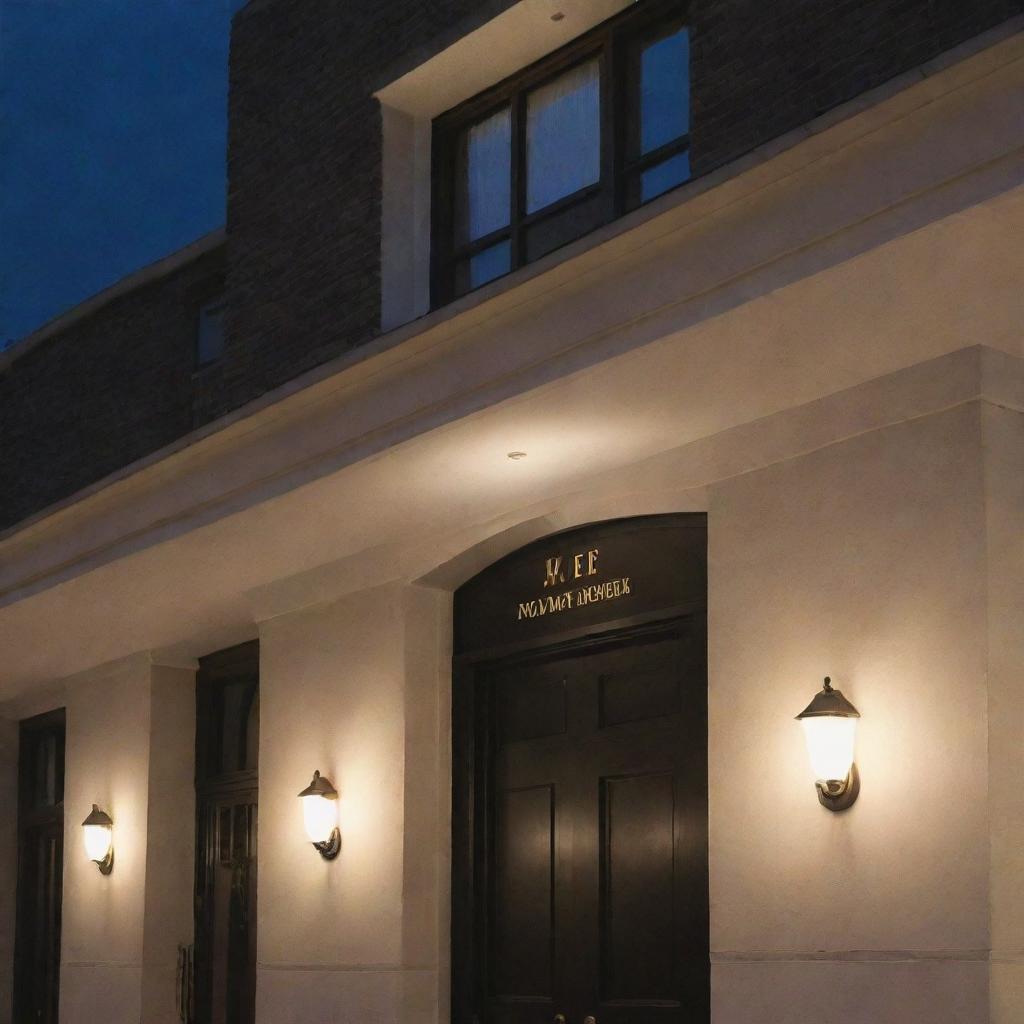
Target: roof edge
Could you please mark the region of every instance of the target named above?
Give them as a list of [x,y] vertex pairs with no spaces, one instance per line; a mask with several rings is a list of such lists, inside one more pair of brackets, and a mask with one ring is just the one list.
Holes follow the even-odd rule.
[[200,237],[192,242],[121,278],[106,288],[54,317],[32,332],[0,351],[0,372],[4,371],[20,357],[33,349],[36,345],[87,318],[118,298],[170,274],[224,244],[227,235],[223,226]]

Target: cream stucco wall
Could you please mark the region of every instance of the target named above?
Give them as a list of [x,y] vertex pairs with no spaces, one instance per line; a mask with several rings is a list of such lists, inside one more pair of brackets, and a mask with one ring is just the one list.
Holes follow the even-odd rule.
[[[150,717],[149,662],[141,656],[69,688],[66,725],[65,842],[61,974],[61,1021],[134,1020],[141,1018],[142,945],[146,871],[145,866],[148,817],[148,770]],[[115,862],[112,874],[104,878],[84,853],[80,825],[95,802],[113,817]]]
[[[716,1024],[769,1020],[783,1024],[826,1020],[965,1024],[988,1019],[989,880],[988,721],[985,516],[980,403],[971,403],[940,414],[875,431],[714,487],[709,520],[710,783],[713,978]],[[833,816],[817,805],[798,724],[792,719],[828,673],[862,712],[857,753],[862,782],[861,799],[845,814]]]
[[989,728],[989,814],[991,833],[991,872],[989,902],[991,909],[991,1020],[996,1024],[1014,1024],[1024,1018],[1024,787],[1024,653],[1024,540],[1021,527],[1024,522],[1024,416],[1020,411],[986,403],[982,410],[985,450]]
[[[388,584],[315,609],[274,619],[261,625],[260,843],[257,1019],[265,1024],[348,1021],[435,1021],[437,1014],[441,909],[447,871],[440,852],[448,829],[441,776],[447,743],[438,711],[448,673],[449,619],[443,594],[417,587]],[[342,851],[334,862],[323,861],[305,838],[297,794],[317,768],[338,787]]]
[[142,1024],[181,1024],[176,1007],[177,945],[192,942],[194,925],[192,896],[195,864],[195,671],[193,666],[152,665],[150,679],[150,719],[145,900],[142,955]]
[[[173,1001],[176,943],[192,941],[191,909],[194,820],[192,785],[194,758],[194,687],[192,670],[155,666],[148,655],[138,655],[69,682],[66,689],[67,718],[64,868],[60,1009],[61,1022],[160,1023],[177,1020]],[[85,853],[80,825],[95,802],[113,817],[114,869],[103,877]]]

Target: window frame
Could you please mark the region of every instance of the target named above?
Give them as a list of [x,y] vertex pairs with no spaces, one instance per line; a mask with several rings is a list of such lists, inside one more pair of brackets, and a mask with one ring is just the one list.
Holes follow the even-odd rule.
[[[557,50],[435,118],[432,125],[431,308],[437,308],[476,289],[455,290],[458,264],[508,239],[511,244],[510,273],[612,221],[644,203],[628,201],[627,185],[649,168],[690,149],[690,132],[647,154],[629,157],[628,120],[636,89],[629,76],[630,50],[671,27],[689,28],[687,0],[650,0],[621,12]],[[597,181],[530,214],[526,213],[526,99],[531,92],[595,57],[599,64],[600,177]],[[458,145],[461,133],[508,105],[511,128],[511,203],[509,224],[468,243],[455,242]],[[527,232],[536,225],[574,209],[579,207],[582,230],[569,230],[564,239],[532,259],[527,259]]]

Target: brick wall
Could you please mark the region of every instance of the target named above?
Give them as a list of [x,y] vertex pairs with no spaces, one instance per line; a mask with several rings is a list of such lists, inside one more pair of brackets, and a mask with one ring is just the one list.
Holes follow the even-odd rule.
[[412,52],[425,60],[453,27],[474,26],[513,4],[514,0],[376,0],[372,3],[295,0],[256,0],[235,17],[232,36],[229,95],[228,313],[225,406],[236,405],[372,337],[378,331],[380,302],[381,126],[379,106],[370,94],[382,84],[381,71]]
[[[214,271],[209,259],[130,295],[17,359],[0,377],[0,529],[313,367],[365,342],[379,332],[380,284],[381,124],[373,91],[502,10],[515,0],[254,0],[235,17],[230,68],[226,353],[222,362],[192,379],[193,309],[185,300],[194,281]],[[705,173],[1024,10],[1024,0],[692,0],[692,163],[696,174]]]
[[693,26],[691,51],[692,153],[694,174],[703,174],[849,100],[1024,11],[1023,0],[773,0],[769,4],[752,0],[694,0],[690,8]]
[[166,275],[113,299],[91,314],[24,351],[0,375],[0,530],[188,433],[192,428],[194,395],[203,388],[202,376],[193,379],[197,306],[223,276],[223,248],[217,248]]

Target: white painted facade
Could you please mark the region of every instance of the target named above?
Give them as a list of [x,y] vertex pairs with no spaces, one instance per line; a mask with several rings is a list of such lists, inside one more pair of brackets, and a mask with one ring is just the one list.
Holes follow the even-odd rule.
[[[64,1022],[173,1022],[173,949],[191,935],[193,670],[198,656],[258,636],[261,650],[260,831],[257,1017],[261,1024],[446,1021],[448,984],[451,593],[502,554],[570,525],[656,512],[708,513],[711,938],[714,1023],[1015,1024],[1024,1018],[1024,326],[1024,35],[1000,33],[681,190],[533,265],[391,333],[0,537],[0,694],[7,723],[61,705],[68,711],[62,1010]],[[830,816],[817,804],[795,715],[827,672],[860,708],[861,799],[847,814]],[[317,767],[341,790],[342,855],[328,864],[308,849],[296,795]],[[76,826],[93,802],[106,802],[115,821],[116,870],[106,879],[86,860]],[[14,788],[10,724],[0,732],[0,789]],[[13,893],[0,890],[0,956],[11,947]],[[14,856],[10,832],[0,853],[8,868]]]

